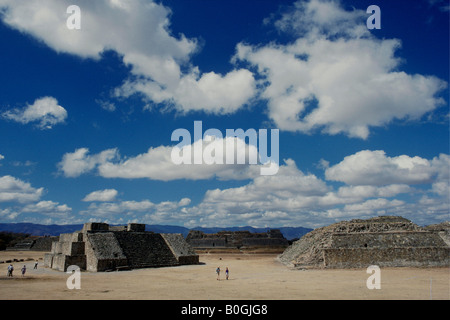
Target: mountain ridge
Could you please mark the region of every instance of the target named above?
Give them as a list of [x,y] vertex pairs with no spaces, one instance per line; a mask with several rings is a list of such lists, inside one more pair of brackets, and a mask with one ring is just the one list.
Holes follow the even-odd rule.
[[[268,231],[270,229],[278,229],[287,240],[297,239],[309,232],[313,230],[313,229],[301,227],[288,227],[268,228],[270,227],[257,228],[249,226],[237,227],[200,227],[188,228],[180,226],[168,225],[152,225],[146,224],[146,231],[151,231],[157,233],[181,233],[185,238],[190,230],[198,230],[207,233],[216,233],[222,231],[248,231],[254,233],[259,233]],[[71,233],[82,229],[83,224],[62,225],[53,224],[51,225],[46,225],[22,222],[24,223],[0,223],[0,231],[29,234],[33,236],[57,236],[62,233]]]

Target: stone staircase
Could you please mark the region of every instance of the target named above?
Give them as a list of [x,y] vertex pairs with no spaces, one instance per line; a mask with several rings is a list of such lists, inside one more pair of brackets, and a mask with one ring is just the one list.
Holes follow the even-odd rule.
[[125,256],[127,257],[129,266],[133,268],[170,266],[174,266],[179,264],[174,255],[160,234],[156,234],[144,232],[137,232],[133,233],[125,232],[116,232],[115,235],[120,245]]

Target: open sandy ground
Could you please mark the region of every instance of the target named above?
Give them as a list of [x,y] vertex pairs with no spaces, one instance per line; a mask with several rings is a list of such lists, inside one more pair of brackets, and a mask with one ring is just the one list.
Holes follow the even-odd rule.
[[[262,255],[242,254],[200,254],[201,264],[175,267],[139,269],[128,271],[97,273],[81,272],[81,289],[68,289],[66,284],[69,274],[45,268],[41,259],[45,253],[21,251],[0,251],[0,261],[11,259],[24,259],[24,262],[13,262],[15,269],[13,279],[6,276],[8,263],[0,263],[0,300],[84,300],[88,299],[103,300],[239,300],[320,300],[333,300],[337,299],[356,300],[374,299],[379,300],[427,300],[431,299],[450,300],[450,268],[381,268],[381,288],[369,290],[365,284],[369,276],[365,269],[325,270],[295,270],[287,267],[278,262],[275,254]],[[215,270],[219,265],[222,270],[220,281],[216,280]],[[27,273],[22,278],[20,270],[24,263],[27,267]],[[225,281],[225,267],[230,269],[230,279]],[[33,270],[34,259],[39,261],[38,270]]]

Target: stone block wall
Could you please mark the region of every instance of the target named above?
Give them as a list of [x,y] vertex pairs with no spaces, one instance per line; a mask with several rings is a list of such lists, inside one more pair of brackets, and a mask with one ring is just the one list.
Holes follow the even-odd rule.
[[77,265],[82,269],[95,272],[131,268],[174,266],[182,264],[193,264],[199,262],[198,256],[185,241],[181,234],[167,234],[163,235],[150,232],[140,231],[146,229],[144,224],[130,224],[126,227],[110,227],[103,223],[86,223],[82,231],[69,234],[61,234],[58,241],[53,241],[51,253],[46,254],[44,258],[45,266],[66,272],[68,266]]
[[83,241],[83,234],[76,232],[74,233],[70,233],[62,234],[58,237],[59,241],[53,241],[52,248],[50,253],[46,253],[44,257],[44,265],[51,268],[62,271],[66,271],[68,266],[73,265],[77,265],[81,268],[85,270],[86,266],[85,243]]
[[393,248],[333,248],[323,249],[324,261],[324,267],[329,268],[352,268],[367,267],[373,264],[383,267],[418,267],[429,266],[436,267],[449,266],[450,248],[446,247],[397,247]]
[[59,239],[59,237],[39,237],[41,238],[37,238],[35,242],[31,248],[31,250],[36,251],[51,251],[53,241],[58,241]]
[[379,266],[396,267],[442,266],[445,266],[449,264],[450,249],[438,234],[424,231],[406,231],[402,232],[374,232],[350,234],[342,234],[336,233],[332,235],[332,244],[330,248],[323,248],[323,254],[324,266],[330,268],[361,267],[366,267],[371,264],[375,264]]
[[46,253],[44,256],[44,266],[47,267],[52,268],[53,264],[53,260],[54,254],[50,253]]
[[109,225],[105,223],[93,222],[89,223],[85,223],[83,226],[82,232],[85,233],[89,231],[109,231]]
[[114,234],[125,256],[127,257],[129,266],[133,268],[151,267],[172,266],[178,265],[178,262],[173,254],[160,234],[156,234],[147,232],[118,232]]
[[350,234],[342,234],[336,233],[332,235],[332,248],[376,248],[399,247],[446,247],[446,244],[438,234],[422,231],[407,231],[403,232],[377,232]]
[[131,223],[130,222],[127,226],[127,227],[126,231],[139,232],[145,232],[145,224]]
[[86,256],[86,270],[94,272],[111,270],[127,266],[128,264],[127,258],[123,253],[121,248],[113,232],[101,232],[99,233],[86,233],[86,240],[85,248]]
[[181,234],[161,234],[161,235],[174,255],[178,261],[178,263],[183,265],[190,264],[199,264],[199,256],[195,252],[190,245],[186,242]]
[[277,246],[275,247],[283,246],[288,247],[288,242],[284,237],[280,231],[276,229],[273,229],[263,233],[252,233],[248,231],[223,231],[213,234],[207,234],[201,231],[195,230],[190,231],[186,239],[186,240],[193,248],[230,248],[253,247],[264,247]]
[[192,239],[188,242],[192,247],[199,248],[213,248],[218,247],[220,248],[230,246],[228,247],[232,247],[232,245],[227,243],[228,242],[224,239],[218,238],[209,238],[205,239]]
[[249,247],[256,247],[275,246],[287,246],[288,244],[287,240],[283,238],[284,239],[276,238],[246,238],[242,239],[242,246]]
[[446,222],[436,225],[421,227],[404,218],[395,216],[381,216],[365,220],[359,219],[354,219],[350,221],[343,221],[327,226],[316,229],[308,233],[285,250],[279,257],[280,261],[287,265],[292,265],[298,268],[346,268],[367,267],[372,264],[380,266],[403,267],[449,266],[450,244],[448,237],[450,229],[450,223]]
[[61,254],[55,254],[47,253],[44,257],[44,265],[53,269],[65,272],[68,266],[73,265],[78,265],[81,269],[86,269],[86,259],[84,255],[72,256]]

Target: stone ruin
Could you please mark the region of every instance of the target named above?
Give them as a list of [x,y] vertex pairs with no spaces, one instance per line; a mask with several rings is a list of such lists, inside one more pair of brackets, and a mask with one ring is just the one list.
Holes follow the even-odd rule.
[[15,244],[14,246],[5,248],[8,251],[50,251],[52,246],[52,242],[58,241],[59,237],[57,236],[31,236]]
[[199,257],[186,242],[181,234],[161,234],[145,231],[145,224],[130,224],[118,227],[109,225],[105,223],[85,223],[81,231],[71,233],[61,234],[58,241],[53,241],[51,252],[44,255],[44,266],[65,272],[70,265],[77,265],[80,269],[93,272],[140,268],[174,266],[199,263]]
[[214,248],[231,249],[270,248],[268,247],[277,248],[286,248],[288,245],[288,241],[278,229],[273,229],[262,233],[252,233],[248,231],[222,231],[212,234],[207,234],[201,231],[195,230],[191,230],[185,239],[193,248],[200,249],[210,249]]
[[305,235],[286,249],[278,258],[282,263],[298,268],[359,268],[374,265],[381,267],[438,267],[450,265],[450,222],[445,222],[435,226],[421,227],[402,217],[390,216],[381,216],[365,220],[359,219],[340,222],[314,230]]

